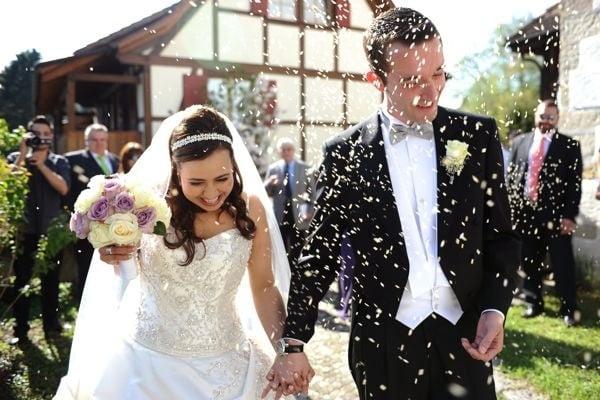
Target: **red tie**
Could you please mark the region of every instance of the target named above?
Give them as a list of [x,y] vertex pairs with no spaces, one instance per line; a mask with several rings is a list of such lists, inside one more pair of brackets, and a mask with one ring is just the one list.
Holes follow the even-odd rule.
[[542,167],[544,159],[544,140],[543,136],[539,142],[538,147],[533,155],[532,160],[530,167],[529,181],[528,183],[529,191],[528,195],[532,202],[536,202],[538,198],[539,181],[539,177]]

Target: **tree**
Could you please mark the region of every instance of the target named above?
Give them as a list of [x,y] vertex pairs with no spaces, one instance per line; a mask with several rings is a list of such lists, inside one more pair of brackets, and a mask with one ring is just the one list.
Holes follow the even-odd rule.
[[240,134],[246,145],[260,174],[264,175],[268,167],[267,150],[270,143],[268,132],[270,127],[276,122],[276,86],[274,82],[257,77],[252,77],[244,79],[230,77],[219,81],[215,81],[216,85],[209,89],[209,101],[212,106],[229,117]]
[[471,81],[470,87],[465,93],[463,103],[461,108],[465,111],[490,115],[497,120],[500,137],[505,140],[510,132],[526,132],[532,130],[534,125],[534,110],[538,103],[540,79],[540,72],[534,60],[524,58],[519,54],[513,53],[506,45],[507,38],[522,26],[525,20],[515,20],[509,24],[501,25],[496,31],[487,48],[477,53],[467,56],[461,61],[458,69],[460,78]]
[[39,62],[41,57],[39,52],[34,49],[25,51],[17,55],[15,59],[0,73],[0,117],[5,119],[9,125],[15,127],[21,125],[25,125],[32,116],[34,112],[33,97],[33,85],[35,73],[35,67]]

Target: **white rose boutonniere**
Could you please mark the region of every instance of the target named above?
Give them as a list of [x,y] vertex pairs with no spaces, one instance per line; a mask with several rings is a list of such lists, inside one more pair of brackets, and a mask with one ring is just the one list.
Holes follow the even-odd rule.
[[450,183],[452,184],[455,175],[460,175],[464,165],[464,163],[469,154],[468,149],[468,144],[457,140],[449,140],[446,145],[446,154],[442,162],[447,171],[450,175]]

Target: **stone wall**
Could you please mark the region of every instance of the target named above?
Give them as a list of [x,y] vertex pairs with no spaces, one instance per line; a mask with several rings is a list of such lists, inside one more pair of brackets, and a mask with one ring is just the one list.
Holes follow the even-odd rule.
[[574,249],[579,271],[579,273],[586,275],[586,280],[591,282],[595,287],[600,288],[600,201],[595,199],[595,195],[599,180],[594,179],[583,179],[582,198],[580,205],[580,214],[578,218],[578,228],[573,240]]
[[562,132],[576,137],[582,142],[582,151],[586,168],[590,167],[597,159],[597,151],[600,146],[600,10],[595,10],[598,0],[561,0],[562,6],[560,26],[560,56],[558,101],[561,109],[561,119],[559,127]]

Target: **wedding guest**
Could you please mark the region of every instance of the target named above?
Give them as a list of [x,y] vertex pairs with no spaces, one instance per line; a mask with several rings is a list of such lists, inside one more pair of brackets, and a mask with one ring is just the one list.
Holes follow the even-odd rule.
[[[28,133],[21,141],[18,152],[11,153],[7,158],[8,162],[18,166],[26,166],[30,174],[28,185],[29,191],[25,205],[25,215],[26,223],[17,244],[18,254],[14,263],[16,300],[14,307],[15,324],[14,329],[15,343],[26,341],[29,328],[30,297],[18,292],[30,283],[34,266],[35,256],[40,236],[45,234],[51,220],[61,213],[62,197],[68,193],[70,183],[69,164],[66,158],[52,152],[52,144],[54,136],[52,123],[45,116],[36,116],[28,124]],[[56,267],[50,269],[41,277],[42,291],[42,311],[43,329],[46,336],[60,333],[62,329],[58,316],[59,278],[59,263],[55,261]]]
[[307,164],[296,158],[296,149],[295,144],[290,138],[281,138],[277,143],[277,149],[281,159],[270,165],[266,174],[265,189],[273,201],[274,210],[285,245],[291,267],[294,266],[305,238],[305,231],[308,227],[313,211],[309,193],[311,182],[310,168]]
[[523,284],[523,290],[528,307],[522,316],[529,318],[536,317],[544,311],[544,301],[542,291],[542,276],[545,270],[544,261],[549,253],[551,267],[555,277],[557,291],[561,299],[560,312],[567,326],[577,325],[578,321],[575,281],[575,264],[572,240],[572,236],[576,228],[575,220],[578,214],[581,196],[582,158],[579,141],[558,132],[559,110],[557,104],[552,100],[545,100],[538,105],[535,114],[535,130],[515,139],[512,149],[511,164],[508,181],[513,218],[517,231],[522,235],[522,268],[526,275]]
[[[108,131],[107,127],[101,124],[93,124],[86,127],[84,134],[86,148],[64,154],[71,167],[71,178],[72,186],[67,199],[68,206],[72,210],[76,199],[82,191],[86,189],[88,183],[91,178],[97,175],[109,175],[118,171],[119,165],[118,157],[114,154],[108,151]],[[75,245],[75,252],[78,268],[77,296],[80,301],[93,252],[93,248],[87,240],[83,239],[78,239]]]
[[119,155],[120,163],[119,172],[128,173],[144,151],[143,147],[139,143],[135,142],[127,142],[122,148]]

